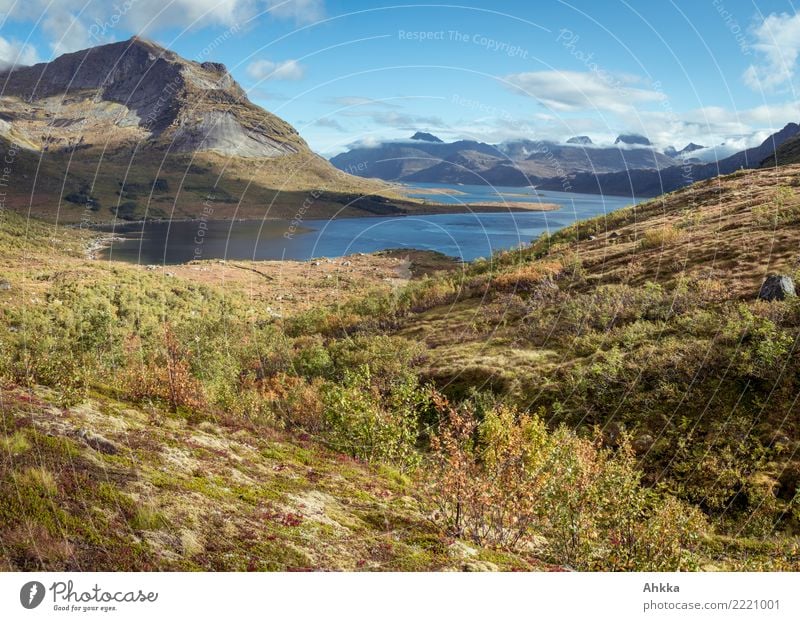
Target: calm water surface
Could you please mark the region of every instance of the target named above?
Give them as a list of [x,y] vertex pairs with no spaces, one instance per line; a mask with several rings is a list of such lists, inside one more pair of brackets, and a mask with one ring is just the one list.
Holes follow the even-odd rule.
[[[280,220],[248,221],[212,221],[201,225],[200,221],[139,223],[116,226],[114,235],[123,239],[115,241],[101,254],[102,258],[147,264],[178,264],[195,259],[302,260],[318,257],[334,257],[360,252],[366,253],[392,248],[408,248],[434,250],[466,261],[489,256],[492,252],[530,242],[544,232],[552,232],[579,220],[607,213],[632,203],[631,199],[556,192],[536,192],[529,188],[492,188],[485,186],[452,186],[436,184],[414,185],[412,195],[437,201],[468,205],[487,201],[530,202],[556,203],[562,207],[557,211],[478,214],[472,213],[417,216],[347,218],[333,220],[307,220],[302,223],[303,230],[290,235],[290,221]],[[440,189],[453,190],[453,194],[438,193]]]

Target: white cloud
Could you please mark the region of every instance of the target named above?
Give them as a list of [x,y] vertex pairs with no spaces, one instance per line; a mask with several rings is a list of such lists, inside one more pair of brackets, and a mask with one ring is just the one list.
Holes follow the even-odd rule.
[[277,19],[306,23],[316,21],[324,15],[324,0],[120,0],[116,2],[96,0],[0,0],[0,13],[6,13],[11,20],[34,23],[41,19],[40,28],[49,39],[54,55],[77,50],[104,43],[126,39],[132,34],[147,35],[166,28],[195,29],[211,26],[230,27],[236,25],[244,26],[247,20],[261,13]]
[[323,127],[336,130],[341,132],[345,132],[347,130],[336,119],[328,117],[323,117],[316,120],[313,124],[316,126]]
[[583,110],[606,110],[621,113],[629,112],[635,105],[662,101],[666,98],[663,93],[653,90],[633,87],[631,76],[615,76],[593,72],[555,71],[541,71],[507,75],[505,79],[515,91],[534,98],[553,111],[564,112]]
[[266,3],[269,8],[270,14],[278,18],[287,19],[292,19],[299,23],[312,23],[323,18],[325,13],[323,0],[267,0]]
[[391,110],[385,110],[359,109],[357,108],[343,111],[339,115],[348,117],[361,118],[365,118],[370,120],[377,125],[388,128],[407,130],[417,130],[421,128],[432,128],[436,131],[449,127],[439,116],[418,115]]
[[30,65],[35,64],[38,60],[38,55],[34,46],[14,40],[8,40],[0,36],[0,69],[4,69],[11,66]]
[[751,89],[771,91],[790,83],[794,76],[800,51],[800,14],[769,14],[763,22],[753,29],[753,35],[756,41],[752,47],[760,57],[757,63],[750,65],[743,75],[744,81]]
[[246,70],[248,75],[255,80],[299,80],[303,78],[305,73],[305,68],[295,60],[288,60],[279,62],[275,62],[267,60],[256,60],[248,65]]
[[367,97],[359,96],[339,96],[328,100],[326,102],[345,107],[362,106],[372,105],[371,106],[395,108],[400,107],[395,104]]

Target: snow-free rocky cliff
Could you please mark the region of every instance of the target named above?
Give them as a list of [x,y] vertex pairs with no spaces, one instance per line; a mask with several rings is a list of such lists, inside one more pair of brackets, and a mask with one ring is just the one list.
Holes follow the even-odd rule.
[[135,37],[129,40],[63,55],[50,62],[0,72],[0,136],[30,149],[49,151],[94,146],[111,147],[145,141],[151,146],[162,146],[178,152],[214,151],[224,155],[246,157],[274,157],[306,150],[307,146],[291,125],[250,102],[243,90],[220,63],[190,61],[150,41]]

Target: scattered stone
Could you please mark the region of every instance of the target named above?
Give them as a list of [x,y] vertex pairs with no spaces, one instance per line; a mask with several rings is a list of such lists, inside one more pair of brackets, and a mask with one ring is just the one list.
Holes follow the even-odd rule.
[[597,239],[596,236],[592,235],[590,235],[587,237],[588,241],[595,241]]
[[770,301],[777,300],[782,300],[788,297],[796,297],[795,285],[793,279],[787,275],[775,274],[769,274],[761,287],[758,295],[759,299]]
[[448,554],[452,557],[458,559],[469,559],[477,556],[478,550],[467,544],[461,541],[457,540],[448,546]]
[[495,564],[487,561],[473,560],[466,562],[462,567],[463,572],[495,572],[499,571],[499,567]]
[[76,436],[85,442],[91,448],[100,452],[113,455],[118,453],[119,451],[116,445],[104,437],[81,428],[76,431]]
[[8,291],[12,288],[10,282],[6,280],[0,280],[0,290],[4,291]]
[[642,454],[647,452],[652,446],[654,442],[654,438],[649,434],[644,433],[636,436],[631,442],[631,446],[636,454]]
[[608,235],[609,240],[610,239],[616,239],[620,237],[620,235],[618,232],[614,231]]

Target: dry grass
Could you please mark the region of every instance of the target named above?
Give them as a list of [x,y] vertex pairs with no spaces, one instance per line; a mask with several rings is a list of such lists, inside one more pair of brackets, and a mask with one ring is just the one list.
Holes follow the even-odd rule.
[[[790,186],[800,171],[800,164],[776,169],[755,170],[708,180],[652,200],[626,212],[623,219],[611,213],[605,224],[602,219],[592,224],[601,230],[596,239],[572,242],[570,247],[579,255],[590,282],[627,282],[631,284],[653,281],[671,282],[682,276],[694,278],[716,274],[724,278],[731,297],[748,298],[755,296],[766,272],[793,270],[797,252],[798,221],[787,218],[775,227],[754,221],[753,210],[762,205],[775,203],[776,189]],[[781,211],[789,214],[800,207],[800,196],[791,190],[782,192]]]

